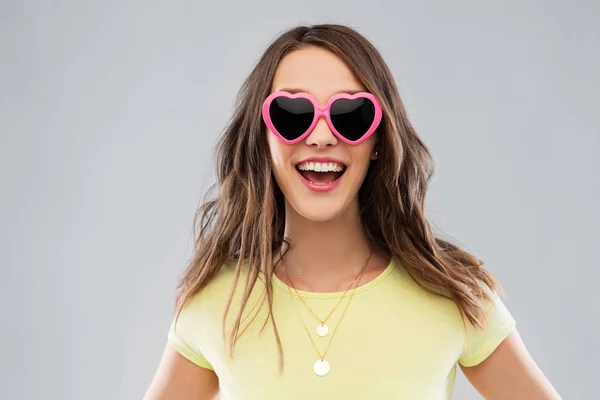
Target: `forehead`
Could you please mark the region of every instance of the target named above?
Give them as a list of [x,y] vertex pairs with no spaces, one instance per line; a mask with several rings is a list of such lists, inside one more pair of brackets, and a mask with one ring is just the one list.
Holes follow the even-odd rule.
[[315,46],[311,46],[291,52],[282,59],[276,70],[271,89],[272,92],[284,89],[307,92],[311,94],[320,102],[324,103],[334,94],[342,92],[355,92],[364,91],[365,89],[342,60],[330,51]]

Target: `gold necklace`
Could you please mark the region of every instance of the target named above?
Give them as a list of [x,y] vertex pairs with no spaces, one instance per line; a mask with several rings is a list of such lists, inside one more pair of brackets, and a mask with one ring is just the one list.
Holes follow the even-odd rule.
[[363,267],[359,273],[343,293],[334,307],[325,319],[321,319],[308,304],[300,294],[295,286],[288,273],[283,260],[281,261],[284,272],[288,280],[298,296],[303,302],[308,309],[313,315],[321,323],[316,327],[316,332],[318,336],[323,337],[327,336],[329,332],[329,327],[325,324],[338,307],[341,302],[350,288],[354,285],[368,264],[373,253],[374,247],[372,245],[369,256],[366,262]]
[[[288,286],[288,293],[289,293],[294,307],[301,320],[303,326],[310,340],[313,347],[319,356],[319,359],[314,363],[313,368],[314,373],[319,376],[324,376],[328,374],[330,370],[330,363],[325,358],[338,328],[352,300],[358,286],[358,282],[370,260],[373,250],[371,250],[371,253],[365,264],[353,282],[354,288],[350,297],[335,328],[323,354],[319,350],[314,341],[312,336],[307,327],[302,316],[297,307],[292,295],[291,291]],[[304,304],[307,304],[300,295],[288,276],[288,279],[299,297],[303,300]]]

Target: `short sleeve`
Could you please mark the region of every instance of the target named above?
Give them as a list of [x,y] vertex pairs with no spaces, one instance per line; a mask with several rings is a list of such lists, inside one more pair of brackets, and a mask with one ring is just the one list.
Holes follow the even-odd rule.
[[178,318],[173,318],[172,322],[169,329],[167,342],[171,346],[184,357],[190,361],[201,367],[213,370],[211,363],[205,358],[200,349],[202,341],[204,337],[201,327],[201,308],[197,299],[193,299],[190,303],[183,308]]
[[476,365],[484,361],[515,328],[516,322],[497,292],[492,292],[487,288],[492,297],[492,301],[484,301],[484,308],[486,311],[487,323],[484,329],[479,329],[468,323],[468,335],[465,335],[465,344],[461,355],[458,361],[462,365],[468,367]]

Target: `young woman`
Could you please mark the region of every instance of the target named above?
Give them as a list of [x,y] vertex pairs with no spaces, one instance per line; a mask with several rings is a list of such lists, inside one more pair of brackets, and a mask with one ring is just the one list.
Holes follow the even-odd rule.
[[293,28],[271,43],[241,89],[235,113],[218,146],[218,178],[215,195],[198,210],[195,254],[179,284],[176,310],[163,358],[145,398],[149,400],[211,399],[219,393],[221,399],[450,399],[458,363],[473,386],[487,399],[556,399],[560,398],[529,355],[515,329],[515,321],[499,298],[500,286],[477,258],[434,234],[423,213],[426,190],[433,168],[430,154],[409,121],[392,75],[378,51],[358,32],[338,24]]

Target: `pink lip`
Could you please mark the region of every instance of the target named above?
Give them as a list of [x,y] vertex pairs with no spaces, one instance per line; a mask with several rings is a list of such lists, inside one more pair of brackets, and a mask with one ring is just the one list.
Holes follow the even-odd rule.
[[[312,191],[320,193],[324,193],[329,192],[333,190],[339,186],[345,174],[345,173],[333,182],[324,184],[320,183],[314,183],[308,180],[296,169],[296,173],[305,186]],[[337,163],[344,165],[347,169],[347,164],[337,159],[330,157],[309,157],[297,163],[296,165],[306,162]]]
[[330,163],[328,162],[343,164],[341,165],[347,166],[347,164],[340,160],[335,158],[329,157],[310,157],[297,162],[296,165],[297,165],[304,162],[313,162]]

